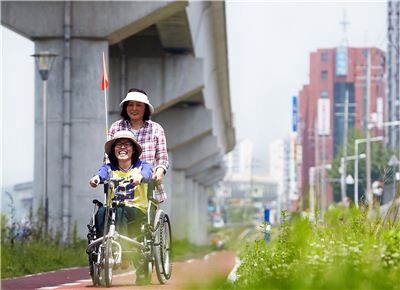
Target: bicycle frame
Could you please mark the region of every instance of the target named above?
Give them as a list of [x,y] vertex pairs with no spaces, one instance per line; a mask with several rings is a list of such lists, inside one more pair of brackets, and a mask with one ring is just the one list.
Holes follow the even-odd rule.
[[[111,203],[111,194],[114,189],[117,188],[118,184],[113,185],[108,187],[112,189],[109,189],[107,195],[106,210],[105,217],[108,217],[111,208],[111,224],[110,222],[108,233],[102,237],[98,238],[90,243],[87,247],[87,252],[93,248],[99,245],[108,239],[112,239],[114,244],[118,246],[120,252],[122,251],[122,247],[116,240],[118,238],[131,243],[132,245],[140,250],[144,250],[146,247],[146,245],[142,243],[137,241],[136,239],[132,239],[124,235],[118,233],[115,228],[116,212],[116,208],[118,204],[114,205]],[[147,221],[146,225],[152,226],[152,214],[158,207],[158,201],[152,197],[148,196],[148,200]],[[148,185],[148,192],[152,192],[154,188],[154,182],[150,182]],[[109,182],[110,184],[115,182],[119,183],[121,180],[110,180]],[[119,255],[119,261],[116,263],[120,263],[121,255]],[[107,227],[107,222],[104,226]],[[143,230],[141,235],[144,235]],[[112,204],[110,208],[110,203]]]
[[[123,249],[119,241],[127,241],[134,249],[139,250],[145,259],[146,271],[146,278],[150,282],[153,266],[155,266],[158,280],[161,284],[165,284],[171,275],[171,265],[169,255],[171,248],[170,244],[171,242],[170,233],[171,229],[168,215],[158,208],[159,203],[153,196],[154,189],[155,185],[154,181],[149,182],[147,192],[148,206],[146,218],[146,223],[141,224],[141,234],[133,238],[117,233],[115,224],[117,207],[122,205],[124,198],[121,200],[116,199],[116,190],[119,184],[124,179],[110,179],[106,185],[105,216],[106,220],[104,228],[104,235],[94,240],[89,239],[94,238],[94,234],[88,234],[89,242],[86,251],[89,255],[89,262],[93,283],[94,285],[105,284],[109,288],[112,283],[112,270],[115,265],[121,265]],[[168,237],[168,241],[159,236],[165,232],[165,226],[167,226]],[[101,203],[97,201],[93,201],[96,205]],[[142,242],[137,241],[139,238],[143,238]],[[88,226],[90,231],[94,227]],[[107,222],[110,215],[110,223]],[[92,219],[94,221],[94,213]]]

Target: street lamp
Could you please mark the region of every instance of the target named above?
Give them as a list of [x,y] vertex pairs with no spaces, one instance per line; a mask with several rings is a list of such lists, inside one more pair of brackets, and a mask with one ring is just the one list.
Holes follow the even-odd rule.
[[354,193],[354,202],[357,208],[358,208],[358,196],[359,198],[358,189],[358,158],[358,145],[361,143],[367,142],[367,141],[371,142],[378,141],[383,141],[385,137],[381,136],[376,136],[378,137],[374,137],[367,139],[356,139],[355,142],[355,155],[356,157],[354,167],[355,176]]
[[[351,156],[342,157],[341,160],[339,171],[341,174],[340,183],[341,181],[341,188],[344,188],[343,183],[348,184],[354,184],[353,183],[346,182],[349,181],[349,175],[346,176],[347,170],[347,162],[353,160],[355,160],[355,164],[358,164],[358,159],[365,158],[366,158],[366,154],[362,153],[364,154],[358,154]],[[354,186],[355,184],[355,189],[356,191],[356,186],[358,179],[358,172],[355,168],[354,174],[355,172],[355,181]],[[345,199],[346,196],[347,198],[347,194],[345,191],[344,194],[342,192],[342,203]],[[358,196],[355,195],[355,202],[357,201],[358,203]],[[355,153],[358,153],[357,149]]]
[[40,74],[42,80],[43,94],[43,156],[43,192],[45,201],[44,208],[45,236],[48,232],[48,204],[47,181],[47,120],[47,81],[54,61],[57,55],[46,51],[42,51],[37,54],[30,55],[35,58],[36,64]]

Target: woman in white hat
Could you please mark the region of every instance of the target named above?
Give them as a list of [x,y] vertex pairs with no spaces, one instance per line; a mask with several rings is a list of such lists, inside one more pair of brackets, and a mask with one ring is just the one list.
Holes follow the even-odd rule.
[[[154,170],[153,177],[158,184],[161,184],[164,176],[167,171],[169,166],[166,139],[164,130],[160,124],[150,120],[150,118],[154,111],[153,107],[150,103],[147,95],[143,90],[137,89],[130,89],[124,100],[119,104],[122,108],[120,114],[122,118],[111,125],[109,132],[109,138],[113,137],[115,133],[121,130],[130,130],[134,135],[136,140],[142,147],[143,151],[140,157],[142,160],[146,161],[152,165]],[[165,196],[157,196],[160,202],[164,200]]]
[[[134,219],[140,221],[145,220],[147,212],[148,201],[147,198],[147,187],[146,183],[150,181],[153,172],[150,164],[139,159],[142,149],[135,139],[133,133],[127,130],[123,130],[116,133],[113,138],[105,143],[105,151],[109,158],[110,163],[104,164],[90,180],[89,183],[92,187],[97,187],[99,183],[107,180],[112,177],[125,179],[126,194],[125,205],[126,213],[120,212],[117,218],[117,223],[119,227],[124,227],[121,230],[126,232],[127,223]],[[100,208],[96,216],[96,229],[99,236],[103,236],[104,220],[104,212],[100,214],[102,208]]]
[[[147,193],[147,184],[153,176],[152,166],[148,162],[140,160],[139,157],[142,152],[142,148],[135,139],[133,133],[128,130],[123,130],[115,133],[112,139],[105,143],[105,152],[107,153],[110,163],[104,164],[93,177],[89,181],[90,186],[95,187],[102,182],[111,178],[122,178],[126,180],[123,182],[125,198],[125,207],[117,207],[116,223],[118,233],[132,237],[139,236],[141,232],[140,228],[142,223],[146,222],[146,217],[148,204]],[[103,236],[105,217],[105,207],[100,207],[95,216],[95,222],[97,237]],[[144,268],[141,257],[134,257],[133,261],[137,270],[136,283],[141,284],[146,283],[145,279]],[[123,267],[129,265],[127,259],[123,259]]]

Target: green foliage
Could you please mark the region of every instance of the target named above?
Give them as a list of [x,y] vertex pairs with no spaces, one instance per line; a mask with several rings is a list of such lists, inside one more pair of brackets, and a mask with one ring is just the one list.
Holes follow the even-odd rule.
[[73,244],[79,243],[78,242],[78,229],[77,222],[75,221],[73,229]]
[[199,255],[203,255],[211,251],[211,246],[207,245],[208,246],[199,246],[189,243],[189,241],[185,240],[173,240],[172,245],[172,257],[176,260],[180,260]]
[[0,223],[1,231],[1,242],[3,243],[5,240],[8,234],[7,226],[8,220],[7,215],[5,214],[1,214],[0,218],[1,220],[1,225]]
[[82,240],[76,243],[61,248],[56,241],[50,242],[31,241],[15,241],[13,244],[9,243],[1,243],[1,278],[5,278],[19,276],[23,275],[49,271],[67,267],[79,266],[83,266],[87,265],[87,256],[85,251],[87,243],[86,241]]
[[[240,254],[241,265],[236,273],[238,277],[232,287],[236,289],[400,289],[400,225],[395,226],[383,225],[376,221],[372,222],[367,218],[367,214],[364,210],[337,208],[333,208],[325,214],[325,221],[318,223],[312,222],[305,218],[297,217],[290,221],[285,220],[280,227],[278,236],[269,243],[261,239],[245,245]],[[379,224],[380,230],[376,231]]]
[[[393,169],[387,164],[393,153],[392,149],[385,148],[383,142],[371,142],[371,181],[379,180],[385,183],[391,183],[393,179]],[[359,159],[358,165],[359,187],[360,201],[365,200],[366,178],[366,164],[365,159]],[[356,129],[349,130],[347,155],[351,156],[355,155],[355,139],[365,139],[365,135],[360,131]],[[332,163],[332,168],[328,171],[329,177],[336,179],[340,178],[339,170],[341,157],[343,156],[343,145],[339,147],[338,153]],[[332,183],[335,201],[340,201],[341,192],[340,183]],[[354,178],[354,161],[347,161],[347,174],[351,174]],[[347,195],[354,201],[354,186],[348,185],[346,189]],[[364,142],[359,144],[358,149],[358,154],[366,153],[366,142]]]

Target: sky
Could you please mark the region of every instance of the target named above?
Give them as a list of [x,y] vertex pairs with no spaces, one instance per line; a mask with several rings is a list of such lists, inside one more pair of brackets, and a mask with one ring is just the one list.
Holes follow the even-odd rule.
[[296,95],[309,80],[309,53],[320,48],[330,48],[337,47],[343,39],[343,27],[340,23],[344,17],[344,12],[349,23],[346,29],[349,46],[359,47],[366,46],[376,46],[386,51],[386,1],[287,1],[241,2],[228,0],[226,6],[231,101],[235,119],[236,135],[238,140],[248,138],[254,142],[254,157],[261,166],[260,170],[268,170],[269,150],[268,144],[275,139],[291,136],[292,112],[292,96]]
[[[293,95],[297,95],[302,86],[308,83],[309,63],[309,53],[319,48],[332,48],[339,45],[343,37],[343,28],[340,24],[345,10],[348,23],[347,36],[349,45],[354,47],[373,46],[386,50],[386,1],[380,1],[235,1],[227,0],[226,5],[226,17],[231,101],[237,140],[248,138],[254,142],[255,157],[263,170],[268,170],[268,144],[275,139],[288,137],[291,133],[291,101]],[[1,54],[1,74],[0,83],[1,91],[0,106],[1,110],[0,157],[1,170],[0,184],[5,186],[33,180],[34,132],[34,62],[32,57],[34,46],[32,42],[3,27],[0,32]]]

